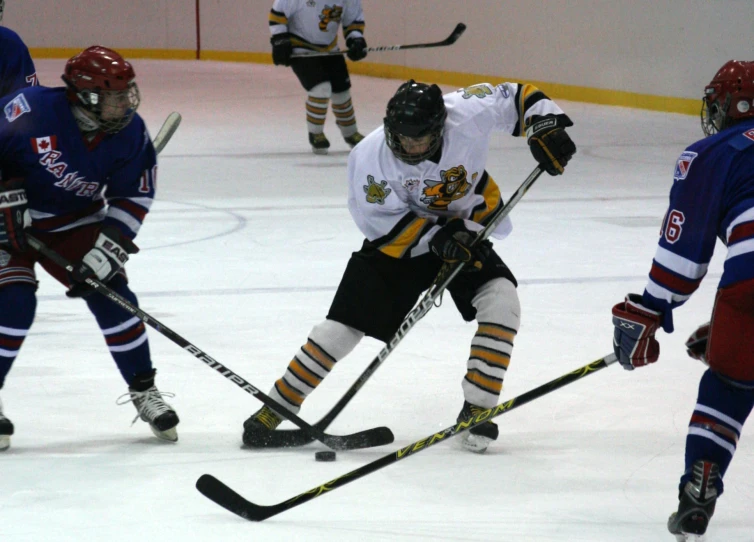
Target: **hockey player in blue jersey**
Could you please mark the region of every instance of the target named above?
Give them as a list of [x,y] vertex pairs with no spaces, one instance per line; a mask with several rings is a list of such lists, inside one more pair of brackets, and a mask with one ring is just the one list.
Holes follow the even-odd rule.
[[[0,97],[23,88],[36,85],[37,81],[36,70],[28,49],[17,33],[7,28],[0,26],[0,73]],[[2,23],[5,0],[0,0],[0,23]]]
[[717,500],[723,491],[723,478],[735,452],[744,424],[754,405],[754,62],[729,61],[719,70],[705,90],[702,112],[702,126],[707,137],[688,147],[677,161],[668,210],[665,217],[659,243],[643,295],[631,294],[613,308],[614,350],[624,368],[631,369],[657,361],[660,351],[654,332],[661,326],[668,333],[673,331],[672,310],[681,305],[692,295],[705,275],[718,237],[726,246],[727,254],[710,321],[695,331],[686,343],[689,355],[707,363],[709,368],[702,377],[686,440],[685,471],[680,481],[678,510],[668,520],[668,529],[679,540],[694,540],[705,533]]
[[[154,199],[156,174],[156,154],[142,118],[135,113],[141,99],[132,66],[115,51],[94,45],[68,60],[63,75],[64,87],[32,87],[0,99],[0,190],[0,390],[35,317],[36,263],[69,289],[67,296],[84,299],[101,329],[107,346],[129,388],[124,401],[134,403],[138,414],[159,438],[176,441],[178,417],[155,386],[145,324],[84,285],[85,278],[96,277],[137,307],[137,299],[129,287],[123,267],[130,255],[139,251],[133,241]],[[24,214],[31,221],[30,230],[42,242],[76,264],[71,274],[26,246]],[[8,448],[13,426],[0,410],[0,448]]]

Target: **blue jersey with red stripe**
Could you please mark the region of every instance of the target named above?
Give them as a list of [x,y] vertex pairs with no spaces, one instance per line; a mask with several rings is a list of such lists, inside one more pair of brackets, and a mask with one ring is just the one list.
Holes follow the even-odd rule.
[[37,79],[36,70],[28,49],[17,33],[5,27],[0,26],[0,97],[24,88],[37,85]]
[[0,99],[0,108],[4,113],[0,120],[0,173],[3,179],[24,178],[33,228],[42,231],[64,231],[83,225],[101,221],[117,227],[129,238],[135,237],[153,201],[156,177],[156,154],[143,120],[137,113],[125,128],[116,134],[106,135],[101,134],[92,141],[85,140],[72,112],[64,87],[51,88],[36,86]]
[[673,331],[672,309],[683,304],[698,287],[706,273],[718,238],[723,241],[728,250],[719,289],[754,278],[754,120],[747,120],[693,144],[682,153],[676,164],[669,206],[663,224],[661,236],[643,296],[643,305],[663,313],[663,327],[668,333]]

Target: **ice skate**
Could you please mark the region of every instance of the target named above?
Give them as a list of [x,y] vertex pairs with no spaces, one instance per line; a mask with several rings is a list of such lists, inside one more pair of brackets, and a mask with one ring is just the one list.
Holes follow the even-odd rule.
[[676,542],[703,542],[709,521],[713,515],[718,494],[715,483],[719,476],[719,468],[716,463],[700,460],[693,463],[691,480],[686,483],[681,493],[678,511],[670,515],[668,522],[668,529],[676,538]]
[[265,436],[276,429],[284,419],[279,416],[272,410],[266,406],[264,406],[244,422],[244,431],[242,439],[245,445],[249,447],[259,447],[263,446],[265,440]]
[[358,132],[356,132],[350,136],[344,137],[345,142],[352,148],[356,146],[358,143],[364,139],[364,136]]
[[[464,432],[461,436],[461,445],[466,449],[475,453],[484,453],[491,442],[497,440],[499,433],[498,427],[494,422],[488,421],[472,428]],[[468,401],[464,401],[463,407],[457,418],[459,422],[470,418],[488,409],[470,404]]]
[[327,154],[330,144],[324,133],[309,133],[309,141],[312,147],[313,154],[319,154],[323,155]]
[[12,436],[14,432],[14,427],[12,423],[8,418],[4,416],[3,411],[2,401],[0,399],[0,451],[4,451],[10,447],[10,436]]
[[129,388],[129,392],[118,399],[117,404],[133,403],[137,411],[137,415],[134,419],[133,424],[140,418],[149,424],[152,431],[158,438],[174,442],[178,440],[176,427],[179,422],[179,418],[171,406],[164,401],[162,397],[174,397],[172,393],[160,392],[154,384],[154,378],[155,370],[143,375],[137,375]]

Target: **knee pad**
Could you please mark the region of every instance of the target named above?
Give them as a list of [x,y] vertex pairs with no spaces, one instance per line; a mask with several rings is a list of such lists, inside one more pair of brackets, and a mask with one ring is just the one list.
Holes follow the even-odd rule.
[[518,331],[520,324],[521,307],[516,288],[510,280],[503,278],[497,278],[487,282],[478,289],[471,303],[477,310],[476,318],[477,322],[494,323]]
[[309,338],[321,347],[337,360],[341,359],[351,352],[364,336],[364,333],[334,320],[327,319],[315,326],[309,334]]
[[336,105],[346,103],[351,97],[350,90],[344,90],[346,91],[336,93],[332,93],[331,98],[331,102]]
[[318,84],[312,88],[308,91],[308,95],[315,98],[326,99],[330,99],[332,93],[331,82],[327,81]]

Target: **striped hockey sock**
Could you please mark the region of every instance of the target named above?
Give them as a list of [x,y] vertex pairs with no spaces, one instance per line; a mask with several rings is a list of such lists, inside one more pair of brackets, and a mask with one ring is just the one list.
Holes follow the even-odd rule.
[[310,334],[307,341],[298,351],[289,364],[283,377],[277,380],[269,394],[271,398],[280,403],[293,412],[298,413],[304,400],[318,386],[334,367],[337,362],[351,352],[363,336],[361,332],[332,320],[326,320],[314,328]]
[[332,108],[336,119],[336,123],[340,130],[343,137],[346,138],[355,134],[358,130],[349,89],[343,92],[331,94]]

